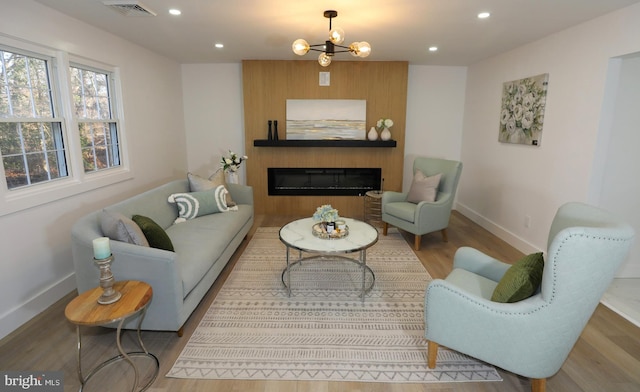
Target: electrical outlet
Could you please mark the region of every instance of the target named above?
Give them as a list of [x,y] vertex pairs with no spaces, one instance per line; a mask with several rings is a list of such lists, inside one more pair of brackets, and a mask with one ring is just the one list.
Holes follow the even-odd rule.
[[526,215],[524,218],[524,227],[526,228],[530,228],[531,226],[531,217],[530,215]]

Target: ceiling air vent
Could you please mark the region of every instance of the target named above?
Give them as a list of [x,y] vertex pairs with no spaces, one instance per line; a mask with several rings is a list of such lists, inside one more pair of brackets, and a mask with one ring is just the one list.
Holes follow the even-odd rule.
[[151,10],[146,6],[140,2],[135,0],[104,0],[103,4],[126,16],[156,16],[157,14]]

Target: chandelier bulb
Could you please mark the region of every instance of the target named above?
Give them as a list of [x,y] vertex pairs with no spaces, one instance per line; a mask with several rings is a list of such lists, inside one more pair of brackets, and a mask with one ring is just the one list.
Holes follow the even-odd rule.
[[294,41],[292,45],[292,49],[294,53],[300,56],[304,55],[309,51],[310,47],[310,46],[306,40],[302,39],[298,39]]
[[345,38],[344,30],[338,27],[337,27],[330,30],[329,37],[331,42],[338,45],[343,43]]
[[359,42],[359,52],[358,57],[364,58],[368,57],[371,53],[371,47],[369,43],[365,41]]
[[359,57],[359,42],[354,42],[350,44],[348,48],[351,55],[355,57]]
[[331,56],[330,56],[323,52],[319,55],[318,60],[319,64],[323,67],[326,67],[330,65],[332,60],[331,61]]

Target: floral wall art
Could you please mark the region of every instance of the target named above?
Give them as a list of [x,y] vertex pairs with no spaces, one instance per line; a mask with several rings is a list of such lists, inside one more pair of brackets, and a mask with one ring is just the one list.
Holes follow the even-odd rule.
[[549,74],[539,75],[505,83],[503,85],[502,105],[500,119],[499,142],[531,145],[538,146],[540,143],[542,132]]

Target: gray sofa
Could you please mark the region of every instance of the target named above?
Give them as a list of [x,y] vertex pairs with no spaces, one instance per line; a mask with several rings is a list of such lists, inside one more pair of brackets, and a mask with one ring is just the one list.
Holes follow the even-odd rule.
[[[254,213],[252,187],[228,183],[227,188],[238,207],[237,211],[230,211],[202,216],[174,225],[178,212],[176,205],[168,202],[169,194],[190,192],[189,181],[185,179],[168,183],[105,208],[109,211],[120,213],[129,218],[136,214],[151,218],[165,230],[174,246],[174,252],[112,240],[110,245],[113,258],[112,269],[115,280],[139,280],[149,283],[153,290],[153,297],[142,326],[146,330],[177,331],[181,334],[183,325],[201,301],[253,225]],[[99,285],[98,270],[93,261],[93,239],[103,236],[100,220],[101,211],[95,211],[81,218],[72,228],[72,252],[78,291],[83,292]],[[136,320],[132,320],[124,325],[128,329],[136,328]]]

